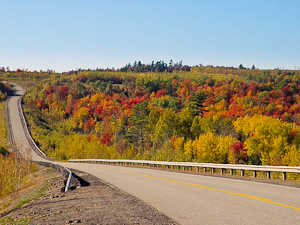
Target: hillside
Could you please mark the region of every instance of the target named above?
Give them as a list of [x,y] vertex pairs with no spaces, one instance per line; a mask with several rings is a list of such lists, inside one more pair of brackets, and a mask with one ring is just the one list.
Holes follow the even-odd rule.
[[118,71],[72,71],[60,74],[51,72],[3,72],[1,77],[17,80],[35,80],[36,84],[29,88],[25,100],[25,112],[34,138],[48,155],[61,160],[72,158],[126,158],[223,163],[233,163],[300,166],[300,154],[298,150],[300,139],[299,117],[300,109],[299,101],[300,71],[260,70],[256,69],[215,67],[190,67],[189,71],[185,70],[141,73],[137,71],[122,72]]

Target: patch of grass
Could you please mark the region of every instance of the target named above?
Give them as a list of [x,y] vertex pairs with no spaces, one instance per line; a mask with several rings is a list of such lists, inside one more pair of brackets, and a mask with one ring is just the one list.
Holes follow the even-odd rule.
[[15,207],[18,208],[19,208],[26,204],[32,200],[34,200],[30,198],[30,199],[23,200]]
[[47,183],[37,191],[34,195],[27,199],[21,201],[15,208],[19,208],[28,203],[31,201],[35,200],[45,195],[46,193],[46,189],[50,186]]
[[11,217],[7,217],[9,218],[4,218],[0,219],[0,224],[3,225],[28,225],[29,223],[29,219],[27,218],[22,218],[14,219]]
[[56,170],[52,168],[47,168],[46,171],[48,174],[56,172]]

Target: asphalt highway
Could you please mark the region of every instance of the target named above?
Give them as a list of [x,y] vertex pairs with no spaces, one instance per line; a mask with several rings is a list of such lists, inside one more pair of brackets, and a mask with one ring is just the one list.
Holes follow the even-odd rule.
[[32,158],[33,160],[38,161],[48,161],[43,158],[39,156],[36,152],[32,150],[26,137],[22,124],[22,119],[21,119],[19,110],[18,105],[18,101],[22,96],[25,92],[21,87],[14,84],[12,84],[12,88],[16,91],[14,91],[14,95],[9,97],[7,101],[9,101],[7,103],[9,114],[9,119],[13,138],[15,142],[17,147],[21,152],[24,155]]
[[[53,162],[69,168],[87,172],[116,187],[144,201],[153,207],[181,224],[251,224],[300,224],[300,188],[257,182],[219,177],[174,172],[155,169],[118,166],[94,164],[82,163],[73,163]],[[17,105],[17,99],[21,96],[13,96],[8,99],[9,114],[11,121],[12,132],[15,140],[30,149],[33,159],[39,161],[46,161],[33,151],[29,145],[23,130]],[[22,94],[22,89],[16,85],[17,93]]]

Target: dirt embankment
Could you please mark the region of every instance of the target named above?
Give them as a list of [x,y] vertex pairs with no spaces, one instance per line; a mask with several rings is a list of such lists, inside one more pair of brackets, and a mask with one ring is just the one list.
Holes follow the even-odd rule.
[[[63,185],[63,177],[52,169],[41,167],[41,169],[36,177],[40,181],[17,194],[17,198],[11,201],[12,205],[6,210],[10,210],[2,216],[8,221],[26,221],[23,223],[36,224],[126,224],[176,224],[172,220],[136,198],[110,186],[97,178],[88,174],[75,171],[76,174],[88,182],[88,186],[77,188],[66,193],[60,192]],[[15,208],[18,203],[19,207]]]

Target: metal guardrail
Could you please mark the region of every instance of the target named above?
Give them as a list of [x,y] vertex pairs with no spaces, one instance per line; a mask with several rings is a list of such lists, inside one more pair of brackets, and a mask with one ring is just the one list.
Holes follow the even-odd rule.
[[66,169],[69,174],[65,188],[65,192],[67,192],[71,187],[72,182],[72,178],[73,174],[72,173],[68,168],[64,167],[65,171]]
[[282,177],[283,180],[286,180],[286,173],[300,173],[300,167],[280,166],[273,166],[253,165],[231,164],[221,164],[205,163],[183,162],[156,161],[142,160],[134,160],[118,159],[114,160],[106,159],[70,159],[69,162],[73,162],[96,163],[108,164],[127,165],[137,165],[141,166],[158,167],[156,168],[162,167],[180,170],[180,169],[184,170],[189,169],[187,170],[192,171],[194,167],[196,172],[200,172],[200,168],[203,168],[203,173],[207,172],[207,168],[210,168],[212,173],[214,173],[215,169],[219,169],[221,174],[223,174],[225,170],[230,170],[230,175],[233,175],[233,170],[240,170],[240,175],[243,176],[245,171],[253,171],[253,178],[257,177],[257,173],[258,171],[267,173],[267,179],[271,179],[271,172],[280,172],[283,174]]

